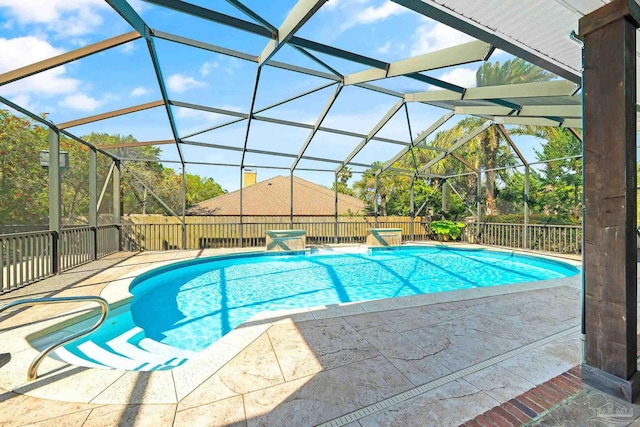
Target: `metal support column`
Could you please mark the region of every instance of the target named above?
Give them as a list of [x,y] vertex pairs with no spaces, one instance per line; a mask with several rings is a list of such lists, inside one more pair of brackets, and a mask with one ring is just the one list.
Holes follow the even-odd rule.
[[525,165],[524,184],[524,207],[523,230],[523,249],[529,249],[529,243],[528,230],[530,210],[529,205],[530,181],[530,167]]
[[290,172],[290,228],[293,229],[294,225],[293,226],[294,210],[294,174],[292,169]]
[[118,160],[114,160],[113,163],[114,165],[112,177],[113,183],[113,223],[116,227],[117,231],[118,244],[119,250],[122,250],[121,221],[122,212],[121,205],[121,162]]
[[448,199],[447,201],[448,194],[448,190],[447,192],[448,186],[447,179],[442,180],[442,212],[445,213],[448,211]]
[[244,169],[241,165],[240,170],[240,180],[239,203],[239,243],[238,241],[239,247],[243,247],[243,190],[243,177]]
[[634,401],[640,394],[640,375],[637,369],[637,272],[636,127],[636,31],[640,24],[640,7],[635,0],[614,0],[579,19],[579,32],[584,41],[583,104],[584,141],[585,245],[583,256],[585,302],[586,364],[582,365],[582,380],[588,384],[630,402]]
[[415,174],[411,177],[410,190],[410,230],[411,240],[415,242],[415,201],[414,188],[415,178]]
[[335,173],[334,190],[334,243],[338,245],[339,239],[339,233],[338,210],[338,175],[339,174]]
[[89,225],[91,228],[93,236],[92,249],[93,247],[93,260],[97,259],[98,255],[97,213],[97,150],[94,148],[89,148],[89,169],[88,173],[89,189]]
[[481,212],[482,208],[482,172],[478,172],[477,177],[477,194],[476,198],[477,218],[477,224],[476,243],[480,244],[481,232],[481,224],[482,216]]
[[58,131],[50,128],[48,136],[49,152],[49,228],[53,233],[51,258],[52,262],[51,269],[53,274],[57,274],[60,270],[60,264],[59,241],[61,225],[61,184],[59,155],[60,151]]
[[182,219],[181,223],[182,235],[182,249],[187,250],[186,218],[186,167],[184,163],[182,165]]
[[374,227],[377,228],[378,226],[378,187],[379,177],[378,173],[375,174],[374,193]]

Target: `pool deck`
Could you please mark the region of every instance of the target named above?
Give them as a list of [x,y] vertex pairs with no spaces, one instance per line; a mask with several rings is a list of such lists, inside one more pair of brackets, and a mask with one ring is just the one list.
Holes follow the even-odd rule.
[[[0,353],[11,352],[12,360],[0,370],[0,425],[15,426],[167,425],[308,426],[316,425],[379,426],[385,425],[457,426],[569,370],[580,362],[580,275],[569,278],[423,295],[257,315],[205,350],[200,356],[169,372],[133,372],[82,368],[47,358],[39,368],[40,377],[32,382],[26,382],[26,368],[37,353],[25,339],[86,312],[86,304],[33,307],[0,314]],[[176,260],[241,251],[214,250],[149,252],[134,255],[122,252],[16,291],[0,296],[0,306],[17,299],[47,296],[104,295],[112,302],[123,298],[129,281],[141,272]]]

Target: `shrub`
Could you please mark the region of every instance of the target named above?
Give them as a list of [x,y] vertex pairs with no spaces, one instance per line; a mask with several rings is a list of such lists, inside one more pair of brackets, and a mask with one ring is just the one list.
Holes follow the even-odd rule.
[[430,223],[431,231],[437,235],[443,240],[457,240],[460,236],[462,229],[466,224],[459,222],[455,222],[448,220],[437,220]]

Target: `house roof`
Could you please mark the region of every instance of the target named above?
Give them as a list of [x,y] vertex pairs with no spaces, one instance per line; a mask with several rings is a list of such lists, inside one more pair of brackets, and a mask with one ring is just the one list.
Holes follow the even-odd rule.
[[[242,189],[243,215],[266,216],[290,216],[290,194],[291,186],[289,177],[277,176]],[[294,216],[327,216],[334,215],[335,207],[335,194],[333,190],[294,176]],[[232,192],[198,203],[187,210],[187,215],[240,215],[240,189]],[[338,213],[343,214],[360,212],[364,213],[365,206],[363,202],[355,197],[338,193]]]

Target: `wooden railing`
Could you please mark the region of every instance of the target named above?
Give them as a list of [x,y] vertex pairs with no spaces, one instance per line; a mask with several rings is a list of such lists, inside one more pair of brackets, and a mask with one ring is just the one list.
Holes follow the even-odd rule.
[[[294,221],[293,226],[290,222],[222,223],[186,223],[185,230],[184,248],[182,237],[182,224],[177,223],[147,224],[122,224],[122,248],[129,251],[146,250],[193,249],[228,247],[263,247],[266,243],[266,230],[305,229],[307,243],[311,245],[341,243],[364,243],[368,232],[374,225],[360,221],[346,222],[310,221],[302,222]],[[402,228],[403,240],[424,240],[429,238],[428,228],[420,223],[415,223],[412,236],[410,222],[404,221],[379,221],[378,228]]]
[[582,228],[578,225],[559,225],[529,224],[526,228],[526,234],[524,224],[499,223],[481,223],[479,230],[477,223],[470,223],[464,229],[462,239],[466,242],[508,247],[568,254],[581,254]]
[[0,236],[0,294],[29,284],[47,277],[54,273],[52,260],[54,256],[53,242],[55,237],[53,232],[46,231],[33,232],[9,234]]
[[[60,234],[50,231],[32,232],[0,235],[0,293],[4,293],[121,250],[126,251],[217,248],[222,247],[265,247],[266,230],[300,229],[305,230],[307,243],[312,245],[342,243],[365,243],[366,235],[375,224],[359,219],[352,221],[310,221],[306,217],[304,222],[296,218],[293,224],[280,221],[269,222],[217,223],[188,223],[184,226],[180,223],[107,225],[96,227],[78,227],[61,230]],[[552,252],[576,254],[581,253],[581,226],[531,224],[526,227],[522,224],[484,223],[468,223],[461,236],[465,242]],[[427,224],[418,222],[388,220],[378,220],[377,228],[397,228],[402,230],[403,240],[427,240],[431,237]]]
[[22,287],[60,272],[71,269],[83,264],[103,257],[120,250],[119,227],[114,225],[106,225],[95,228],[86,226],[63,229],[59,234],[52,231],[40,231],[0,235],[0,294]]

